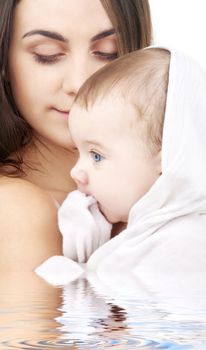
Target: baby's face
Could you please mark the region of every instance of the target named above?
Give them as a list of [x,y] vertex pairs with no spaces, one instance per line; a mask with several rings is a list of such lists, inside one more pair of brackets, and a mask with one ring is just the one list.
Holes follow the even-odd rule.
[[147,147],[140,137],[141,131],[134,109],[119,98],[109,97],[100,101],[96,101],[94,105],[88,111],[75,104],[70,112],[69,121],[69,126],[72,138],[79,152],[79,159],[75,166],[71,171],[71,175],[76,182],[79,190],[85,193],[93,196],[97,199],[100,209],[109,221],[113,223],[121,221],[127,222],[129,212],[133,204],[143,196],[151,187],[158,177],[159,171],[159,155],[154,156],[148,151]]

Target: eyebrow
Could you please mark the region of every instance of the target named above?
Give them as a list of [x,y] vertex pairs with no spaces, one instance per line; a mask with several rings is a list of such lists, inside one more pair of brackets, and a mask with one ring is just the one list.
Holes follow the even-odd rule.
[[[65,43],[68,43],[68,39],[67,39],[63,36],[60,34],[56,32],[39,29],[35,30],[32,30],[23,35],[22,39],[23,38],[25,38],[30,37],[34,35],[39,35]],[[100,33],[99,33],[91,38],[91,42],[95,42],[96,41],[112,35],[115,34],[115,30],[113,29],[108,29],[110,30],[106,30]]]
[[29,36],[38,35],[44,36],[51,39],[57,40],[61,42],[68,43],[68,41],[65,37],[60,34],[56,32],[44,30],[39,29],[41,30],[36,29],[38,30],[33,30],[28,32],[25,34],[24,34],[22,38],[31,37]]
[[101,144],[103,143],[94,140],[86,139],[84,142],[85,145],[90,145],[94,146],[99,147],[102,149],[105,149],[104,145]]
[[115,34],[115,30],[112,28],[113,29],[106,30],[96,35],[91,38],[91,42],[93,42],[101,39],[112,35]]

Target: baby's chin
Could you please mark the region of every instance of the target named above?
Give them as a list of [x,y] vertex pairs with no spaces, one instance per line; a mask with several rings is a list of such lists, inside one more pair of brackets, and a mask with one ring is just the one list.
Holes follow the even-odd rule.
[[121,216],[108,210],[103,207],[98,203],[99,209],[108,222],[112,223],[110,224],[115,224],[121,222],[126,222],[128,221],[123,221]]

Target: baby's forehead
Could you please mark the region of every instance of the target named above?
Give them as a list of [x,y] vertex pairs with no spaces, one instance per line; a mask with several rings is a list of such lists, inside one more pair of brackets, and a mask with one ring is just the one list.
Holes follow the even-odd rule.
[[90,113],[96,110],[100,110],[106,108],[111,108],[113,105],[115,108],[119,108],[118,107],[126,104],[130,104],[129,99],[124,97],[121,92],[116,89],[112,89],[107,93],[103,93],[90,99],[83,101],[82,100],[77,98],[72,107],[72,109],[74,108],[77,112],[84,111]]
[[127,123],[135,122],[139,121],[139,111],[129,98],[122,96],[122,94],[114,93],[112,92],[111,94],[100,96],[87,105],[83,104],[77,100],[73,104],[70,117],[72,120],[76,120],[76,125],[78,122],[78,120],[82,119],[81,122],[86,118],[89,123],[96,123],[97,119],[100,122],[104,122],[105,126],[109,124],[116,123],[120,123],[120,125]]
[[86,107],[82,106],[79,104],[75,102],[74,102],[70,110],[69,116],[69,120],[74,120],[79,116],[81,116],[87,114],[88,112]]

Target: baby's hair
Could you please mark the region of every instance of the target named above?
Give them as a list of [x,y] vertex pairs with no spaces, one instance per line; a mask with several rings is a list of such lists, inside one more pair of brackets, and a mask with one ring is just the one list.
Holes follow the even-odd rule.
[[168,50],[157,48],[148,48],[135,51],[124,56],[105,66],[88,79],[81,88],[75,100],[79,106],[88,110],[98,101],[108,96],[120,97],[124,99],[124,103],[128,103],[132,105],[137,113],[137,120],[143,121],[146,128],[145,136],[151,147],[151,151],[160,151],[162,142],[162,134],[167,94],[168,78],[169,72],[170,54]]

